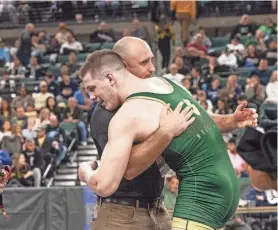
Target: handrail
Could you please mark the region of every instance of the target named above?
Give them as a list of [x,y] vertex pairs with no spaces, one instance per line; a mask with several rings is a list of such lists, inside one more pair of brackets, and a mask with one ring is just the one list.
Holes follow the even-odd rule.
[[242,214],[259,213],[277,213],[277,206],[266,206],[262,207],[240,207],[236,210],[236,214]]

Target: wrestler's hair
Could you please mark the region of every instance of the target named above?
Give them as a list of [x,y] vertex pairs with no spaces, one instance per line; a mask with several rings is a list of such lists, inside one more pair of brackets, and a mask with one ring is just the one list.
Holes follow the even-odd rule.
[[96,51],[89,55],[84,64],[81,68],[79,72],[79,77],[80,77],[82,81],[83,79],[87,73],[91,73],[90,74],[93,79],[99,78],[98,79],[104,78],[106,73],[117,71],[125,68],[124,62],[119,54],[109,49],[102,49],[104,50],[100,50]]

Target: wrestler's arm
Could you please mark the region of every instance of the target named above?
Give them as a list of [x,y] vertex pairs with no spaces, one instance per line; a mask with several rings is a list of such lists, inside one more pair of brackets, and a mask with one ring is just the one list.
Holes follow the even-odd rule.
[[108,131],[108,141],[104,149],[103,154],[101,158],[101,163],[99,167],[94,171],[92,169],[90,164],[86,163],[80,166],[80,171],[84,176],[84,180],[87,184],[89,188],[102,197],[106,197],[112,195],[117,189],[122,179],[128,163],[130,152],[138,130],[140,131],[140,127],[143,121],[138,117],[138,113],[134,112],[129,108],[127,108],[123,105],[113,118],[110,123]]
[[258,115],[254,109],[250,109],[246,108],[247,104],[248,103],[244,103],[240,105],[239,105],[233,114],[224,115],[216,114],[210,114],[210,115],[215,122],[219,129],[222,133],[229,132],[235,129],[240,128],[244,128],[248,126],[255,126],[257,125],[257,121]]

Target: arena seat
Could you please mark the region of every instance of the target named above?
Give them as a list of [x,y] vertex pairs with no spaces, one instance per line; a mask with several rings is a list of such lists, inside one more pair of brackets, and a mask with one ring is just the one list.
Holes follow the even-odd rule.
[[213,49],[215,47],[225,47],[229,42],[230,38],[227,36],[223,36],[225,37],[211,37],[212,45]]
[[251,72],[254,68],[246,68],[242,67],[244,68],[239,68],[238,67],[237,72],[240,76],[241,77],[246,78],[250,76]]
[[114,47],[115,43],[113,42],[106,42],[102,44],[101,49],[112,49]]
[[85,46],[88,52],[93,52],[100,49],[101,45],[101,43],[90,43],[86,45]]
[[59,64],[51,65],[49,66],[48,69],[54,76],[56,76],[60,74],[60,70],[61,64],[57,63]]

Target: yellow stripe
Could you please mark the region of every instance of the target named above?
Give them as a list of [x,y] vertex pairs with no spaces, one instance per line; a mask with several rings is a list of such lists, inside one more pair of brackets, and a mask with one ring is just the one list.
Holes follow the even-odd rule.
[[179,230],[179,229],[183,230],[188,228],[188,230],[214,230],[214,229],[206,225],[193,221],[187,220],[180,218],[173,217],[172,228],[172,229]]

